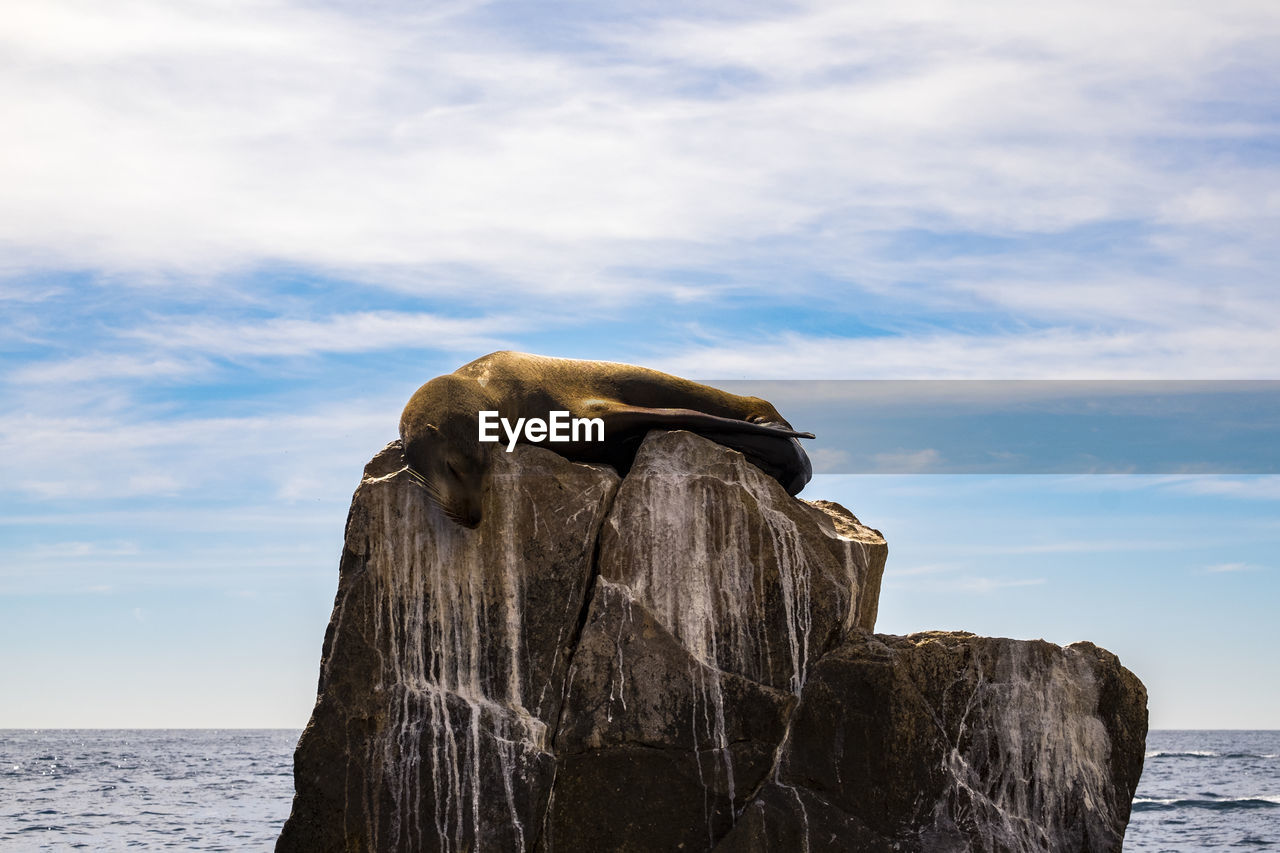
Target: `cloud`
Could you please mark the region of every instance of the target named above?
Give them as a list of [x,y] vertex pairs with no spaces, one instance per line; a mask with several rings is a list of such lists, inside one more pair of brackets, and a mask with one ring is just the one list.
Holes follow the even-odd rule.
[[60,360],[30,362],[11,371],[6,378],[11,382],[33,385],[60,385],[99,381],[106,379],[145,379],[150,380],[186,378],[208,369],[208,362],[198,359],[133,355],[115,353],[84,356]]
[[1207,476],[1171,478],[1165,486],[1169,490],[1195,496],[1217,496],[1253,500],[1280,500],[1280,475],[1264,475],[1245,477]]
[[[140,380],[178,383],[204,381],[218,372],[216,360],[351,354],[391,350],[479,353],[512,346],[512,334],[539,321],[532,311],[521,317],[503,315],[457,318],[422,312],[364,311],[332,314],[318,319],[275,317],[264,320],[194,319],[189,316],[154,316],[102,338],[90,335],[95,345],[105,351],[65,359],[31,360],[12,369],[5,378],[20,386],[55,386],[100,382],[104,380]],[[547,326],[556,320],[543,318]]]
[[0,414],[0,457],[5,459],[6,491],[33,498],[74,503],[87,500],[217,495],[220,499],[260,500],[263,494],[301,498],[310,486],[311,494],[338,495],[349,494],[353,475],[373,451],[394,437],[399,403],[352,399],[339,404],[327,403],[302,411],[258,416],[147,418],[144,413],[97,411],[85,416],[30,413]]
[[1100,538],[1062,541],[1040,541],[1030,544],[993,545],[989,544],[957,546],[957,552],[969,555],[1009,555],[1138,552],[1168,550],[1184,550],[1187,544],[1179,540],[1126,538],[1121,540]]
[[1280,475],[1257,474],[1237,475],[1191,473],[1181,474],[1106,476],[1083,475],[1055,477],[1048,481],[1037,481],[1035,488],[1049,487],[1074,494],[1085,493],[1150,491],[1194,497],[1205,496],[1217,496],[1248,500],[1280,500]]
[[138,546],[131,542],[100,542],[70,541],[43,544],[31,547],[26,553],[28,557],[44,560],[73,560],[94,559],[106,557],[130,557],[139,554]]
[[[953,283],[945,267],[885,248],[885,236],[902,231],[1011,235],[1061,232],[1100,223],[1145,223],[1135,242],[1148,253],[1200,258],[1184,232],[1216,228],[1247,256],[1264,245],[1280,208],[1276,171],[1262,159],[1228,155],[1267,137],[1267,46],[1280,21],[1266,3],[1159,10],[1098,0],[1051,11],[1006,1],[976,9],[927,3],[799,4],[716,14],[594,18],[592,9],[550,12],[544,27],[501,27],[480,3],[424,9],[357,4],[128,2],[105,9],[80,0],[27,0],[10,11],[0,47],[13,58],[0,94],[9,122],[24,129],[0,142],[0,221],[8,263],[31,268],[210,271],[283,263],[443,294],[460,275],[480,274],[491,290],[589,293],[668,287],[660,275],[623,275],[619,269],[733,268],[738,285],[774,286],[774,270],[816,271],[873,292],[910,286],[931,299],[1022,304],[1029,288],[981,287],[986,275]],[[1103,293],[1089,276],[1076,287],[1031,287],[1076,315]],[[1006,270],[1008,282],[1035,265],[1026,257]]]
[[1256,567],[1244,562],[1230,562],[1211,565],[1205,567],[1204,571],[1210,573],[1231,573],[1254,570]]
[[932,563],[906,567],[896,567],[892,569],[893,578],[922,575],[932,575],[953,572],[961,568],[963,564],[949,563]]
[[319,320],[276,318],[260,322],[236,323],[216,320],[172,321],[126,331],[124,335],[157,347],[225,356],[290,356],[323,353],[352,353],[391,349],[420,349],[482,351],[501,347],[510,331],[526,325],[527,321],[499,315],[473,319],[445,317],[426,313],[379,311],[335,315]]
[[[1272,296],[1280,174],[1257,146],[1270,135],[1267,34],[1280,34],[1280,14],[1262,4],[1161,12],[1095,1],[1052,12],[1004,2],[980,11],[936,5],[806,3],[689,15],[679,8],[604,19],[588,8],[553,11],[543,27],[526,28],[478,3],[420,7],[129,1],[111,11],[77,0],[18,4],[0,44],[15,60],[0,87],[0,105],[25,132],[0,139],[0,266],[19,282],[0,285],[15,339],[42,343],[12,361],[8,381],[29,388],[129,381],[174,384],[222,378],[228,360],[423,349],[480,354],[555,324],[582,333],[592,316],[624,317],[627,303],[695,303],[719,325],[678,345],[640,343],[634,358],[692,376],[932,378],[1268,377],[1280,361],[1280,305]],[[76,326],[42,273],[84,269],[104,300],[139,293],[139,309]],[[763,296],[790,309],[761,323],[826,331],[744,335],[731,311]],[[278,270],[334,284],[304,296],[274,290]],[[428,298],[431,311],[363,299],[371,291]],[[277,315],[234,319],[238,297]],[[153,294],[199,291],[204,295],[157,305]],[[480,316],[435,311],[442,301]],[[844,334],[853,316],[871,332]]]
[[1140,328],[1112,331],[1057,329],[990,334],[937,331],[906,335],[857,337],[816,336],[786,333],[747,343],[726,337],[718,341],[692,346],[657,359],[657,367],[686,375],[713,377],[734,376],[800,379],[1256,379],[1280,378],[1280,340],[1272,329],[1239,326],[1173,330]]
[[820,448],[806,451],[816,474],[837,474],[847,471],[852,461],[852,457],[848,451],[832,448]]
[[910,580],[899,582],[896,578],[897,573],[892,577],[886,575],[885,584],[886,588],[916,591],[957,592],[985,594],[992,593],[998,590],[1043,585],[1047,583],[1046,578],[995,578],[979,576],[940,577],[923,572],[913,574]]
[[942,456],[936,449],[929,448],[916,451],[909,451],[875,454],[872,458],[876,473],[925,473],[936,472],[942,462]]
[[976,592],[988,592],[1000,589],[1042,585],[1048,582],[1045,578],[1022,579],[1003,579],[980,577],[971,577],[961,579],[956,583],[954,588]]

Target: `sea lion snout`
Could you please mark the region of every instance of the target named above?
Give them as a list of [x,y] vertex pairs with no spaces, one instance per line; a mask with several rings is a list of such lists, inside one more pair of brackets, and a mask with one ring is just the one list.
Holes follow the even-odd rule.
[[420,482],[447,517],[458,524],[474,529],[481,521],[485,478],[483,471],[463,471],[450,464],[446,457],[442,457],[436,465],[426,466],[431,473],[421,474],[422,469],[415,465],[421,475]]
[[483,451],[469,452],[466,442],[450,442],[441,431],[433,426],[428,426],[415,439],[404,443],[406,459],[417,480],[448,518],[471,529],[481,522],[484,490],[488,466]]

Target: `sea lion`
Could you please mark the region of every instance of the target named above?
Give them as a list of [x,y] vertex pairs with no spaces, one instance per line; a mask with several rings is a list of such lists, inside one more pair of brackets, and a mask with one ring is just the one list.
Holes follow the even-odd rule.
[[772,405],[763,399],[737,395],[654,370],[622,363],[555,358],[501,350],[482,357],[421,386],[406,405],[399,424],[405,458],[425,488],[449,517],[468,528],[478,525],[488,454],[499,447],[478,440],[479,412],[492,411],[513,423],[520,418],[547,418],[552,411],[568,411],[573,418],[600,418],[603,422],[604,441],[577,440],[544,445],[571,460],[612,464],[624,476],[645,433],[652,429],[688,429],[740,451],[794,495],[809,481],[812,472],[808,458],[796,439],[815,436],[793,430]]

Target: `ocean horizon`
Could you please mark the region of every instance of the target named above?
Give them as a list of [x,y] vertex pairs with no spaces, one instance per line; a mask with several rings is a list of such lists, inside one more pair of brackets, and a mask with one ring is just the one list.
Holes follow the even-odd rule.
[[[0,851],[179,849],[197,851],[270,851],[289,812],[293,793],[293,752],[301,729],[0,729]],[[1126,852],[1191,851],[1280,846],[1280,730],[1154,730],[1148,734],[1145,764],[1125,842]]]

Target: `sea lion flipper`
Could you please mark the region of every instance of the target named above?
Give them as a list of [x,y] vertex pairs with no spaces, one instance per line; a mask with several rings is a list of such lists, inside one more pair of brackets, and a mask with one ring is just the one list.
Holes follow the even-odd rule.
[[750,433],[705,432],[703,436],[743,454],[750,462],[775,479],[793,496],[799,493],[812,478],[812,465],[806,453],[797,439],[762,435]]
[[782,438],[814,438],[813,433],[799,432],[784,426],[718,416],[690,409],[642,407],[611,402],[592,413],[604,419],[606,433],[632,430],[646,427],[711,431],[722,433],[747,433]]

